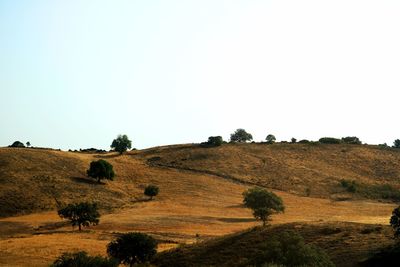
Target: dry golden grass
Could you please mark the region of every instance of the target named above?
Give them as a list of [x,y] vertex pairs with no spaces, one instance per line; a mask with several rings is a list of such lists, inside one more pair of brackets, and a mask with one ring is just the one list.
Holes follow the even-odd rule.
[[[328,186],[325,179],[335,180],[349,172],[355,179],[360,168],[353,167],[361,162],[360,158],[375,158],[382,153],[382,159],[393,157],[393,165],[385,165],[389,170],[397,168],[397,154],[364,147],[346,148],[353,154],[348,167],[342,159],[329,164],[324,153],[334,153],[318,147],[315,152],[299,145],[297,150],[290,152],[292,148],[255,145],[241,146],[230,145],[225,147],[213,149],[194,148],[190,146],[160,148],[152,150],[130,152],[126,155],[107,154],[99,155],[25,149],[0,148],[0,195],[17,191],[20,201],[41,203],[23,211],[27,212],[38,211],[43,208],[53,210],[31,214],[0,219],[0,266],[46,266],[64,251],[84,250],[93,255],[105,255],[106,245],[119,232],[138,231],[150,233],[161,242],[159,250],[169,249],[180,243],[191,243],[239,231],[260,224],[254,220],[250,211],[242,206],[242,193],[249,185],[206,173],[183,170],[178,166],[203,170],[208,170],[237,177],[252,182],[251,178],[264,179],[279,173],[283,168],[266,168],[258,172],[260,160],[255,163],[256,154],[269,159],[266,163],[282,160],[288,167],[285,175],[293,174],[298,180],[313,181],[314,190]],[[274,190],[283,198],[287,212],[273,217],[273,224],[296,222],[316,223],[327,222],[354,222],[368,224],[387,224],[394,204],[361,200],[339,202],[324,198],[302,196],[290,192],[298,192],[294,184],[287,192]],[[99,202],[104,209],[99,225],[91,227],[80,233],[63,223],[54,210],[54,195],[62,202],[87,200]],[[112,163],[117,174],[115,181],[108,181],[103,186],[92,182],[84,175],[90,160],[104,158]],[[160,186],[160,195],[153,201],[147,201],[143,194],[144,187],[151,183]],[[161,162],[179,168],[170,168],[148,165],[146,160],[156,156],[161,157]],[[358,177],[368,182],[377,178],[366,168],[366,176]],[[294,178],[278,177],[286,187]],[[1,204],[10,205],[10,199],[2,197]],[[32,177],[51,177],[40,180]],[[299,162],[303,162],[301,166],[294,168]],[[303,157],[298,156],[304,148]]]

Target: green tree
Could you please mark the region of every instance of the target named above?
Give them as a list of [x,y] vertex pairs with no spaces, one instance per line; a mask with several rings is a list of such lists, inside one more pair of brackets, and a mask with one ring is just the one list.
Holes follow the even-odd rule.
[[64,253],[59,257],[56,260],[50,267],[117,267],[119,264],[117,260],[103,257],[99,256],[90,256],[84,251],[73,253]]
[[97,208],[97,203],[80,202],[82,203],[69,204],[65,207],[58,210],[58,215],[62,218],[67,219],[71,221],[72,226],[78,226],[80,232],[82,226],[90,226],[90,224],[97,225],[99,222],[100,215]]
[[251,134],[246,132],[244,129],[238,128],[232,135],[231,133],[230,140],[232,142],[244,142],[251,141],[253,138]]
[[400,206],[393,210],[392,215],[390,219],[390,224],[394,230],[394,235],[395,237],[399,237],[400,235]]
[[243,193],[243,198],[244,196],[243,202],[246,207],[253,210],[253,214],[255,218],[263,221],[263,226],[265,226],[267,221],[268,221],[270,216],[274,213],[284,212],[285,207],[281,198],[275,194],[264,189],[259,187],[255,187],[247,190]]
[[293,137],[292,139],[291,137],[291,143],[296,143],[297,141],[297,139]]
[[29,141],[27,142],[26,143],[27,148],[28,147],[32,146],[31,145]]
[[396,139],[394,142],[394,143],[393,147],[396,148],[400,148],[400,139]]
[[159,192],[159,187],[155,185],[149,185],[145,187],[144,193],[145,195],[150,197],[150,200],[152,200],[154,196],[157,196]]
[[9,146],[10,147],[25,147],[25,146],[22,142],[18,141],[14,141],[16,142],[12,142],[14,143]]
[[223,140],[221,136],[211,136],[208,138],[208,142],[207,140],[206,145],[211,146],[221,146],[223,144]]
[[137,263],[145,263],[151,260],[156,254],[157,243],[155,239],[148,235],[142,233],[131,232],[122,235],[115,240],[108,244],[107,249],[108,255],[116,259],[121,263],[131,266]]
[[129,139],[127,135],[118,135],[118,137],[112,141],[111,148],[113,148],[113,149],[121,154],[131,148],[132,143]]
[[106,160],[100,159],[101,160],[93,161],[90,164],[89,170],[88,168],[87,172],[87,176],[92,178],[97,179],[98,183],[100,183],[100,180],[103,179],[113,180],[113,179],[115,175],[113,168],[113,166],[108,162]]
[[349,136],[347,137],[343,137],[342,140],[344,143],[349,144],[358,144],[358,145],[362,144],[362,143],[358,137],[353,136]]
[[276,137],[274,135],[270,134],[268,136],[267,134],[266,140],[268,144],[272,144],[275,143],[276,139]]

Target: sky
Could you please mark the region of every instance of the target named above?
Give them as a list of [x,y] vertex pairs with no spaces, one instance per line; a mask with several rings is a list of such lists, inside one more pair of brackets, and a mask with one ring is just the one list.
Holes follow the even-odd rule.
[[317,140],[321,137],[357,136],[364,142],[371,144],[389,143],[400,137],[399,111],[400,87],[400,0],[301,0],[246,0],[140,1],[130,0],[102,1],[0,0],[0,146],[6,146],[17,140],[37,146],[66,149],[95,148],[108,149],[112,141],[119,134],[127,134],[136,148],[206,141],[209,136],[221,135],[226,141],[237,128],[244,128],[253,135],[255,141],[262,141],[269,134],[274,134],[278,141],[292,138]]

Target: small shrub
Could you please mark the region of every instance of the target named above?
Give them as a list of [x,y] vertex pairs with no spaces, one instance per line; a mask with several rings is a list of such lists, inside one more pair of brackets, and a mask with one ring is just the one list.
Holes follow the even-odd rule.
[[323,137],[319,139],[319,142],[325,144],[340,144],[342,141],[339,139],[331,137]]
[[297,139],[293,137],[292,139],[291,137],[291,143],[296,143]]
[[50,267],[117,267],[119,264],[117,260],[103,257],[99,256],[90,256],[84,251],[73,253],[64,253],[59,257],[56,260]]
[[150,197],[150,200],[152,200],[154,196],[157,196],[159,192],[159,187],[155,185],[149,185],[145,188],[144,193],[145,195]]
[[362,144],[362,143],[358,137],[352,136],[354,137],[343,137],[342,139],[343,143],[350,144]]
[[355,193],[357,190],[357,185],[355,181],[353,179],[352,181],[343,179],[340,182],[341,186],[347,190],[348,192]]
[[306,139],[302,139],[304,140],[300,140],[298,143],[302,144],[306,144],[310,143],[310,141]]
[[207,147],[214,147],[221,146],[224,142],[221,136],[211,136],[207,139],[209,140],[206,142],[201,143],[202,146]]

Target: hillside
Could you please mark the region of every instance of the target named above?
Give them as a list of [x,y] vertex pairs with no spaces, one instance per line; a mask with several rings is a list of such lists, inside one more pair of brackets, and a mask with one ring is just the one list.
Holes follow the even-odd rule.
[[[206,148],[195,145],[168,146],[129,152],[121,156],[115,153],[101,154],[90,154],[47,150],[0,148],[0,155],[0,220],[0,265],[23,266],[28,262],[35,266],[45,266],[54,260],[62,251],[75,251],[79,248],[94,254],[105,255],[105,246],[120,232],[139,231],[151,234],[160,242],[160,251],[184,244],[209,240],[216,237],[237,232],[260,224],[242,204],[242,192],[254,184],[266,185],[283,198],[286,208],[285,214],[273,215],[272,224],[277,225],[296,222],[302,225],[353,223],[362,223],[361,228],[374,224],[387,225],[391,212],[396,205],[383,198],[366,199],[363,195],[348,192],[339,185],[340,178],[346,177],[369,185],[392,184],[395,188],[398,177],[398,165],[400,154],[397,150],[384,150],[369,146],[280,144],[271,145],[255,144],[229,144],[214,148]],[[84,200],[99,202],[102,215],[99,225],[78,233],[56,215],[56,200],[65,204]],[[113,165],[116,173],[115,180],[99,184],[86,177],[85,173],[91,161],[104,158]],[[389,230],[382,225],[384,235],[356,235],[356,239],[366,244],[367,248],[356,257],[362,258],[378,239],[385,242]],[[152,202],[143,196],[143,189],[148,183],[160,186],[160,194]],[[344,236],[334,241],[348,248],[354,235]],[[304,189],[308,185],[311,190],[310,195],[305,194]],[[315,242],[319,237],[315,234],[309,241]],[[268,183],[275,180],[276,186]]]

